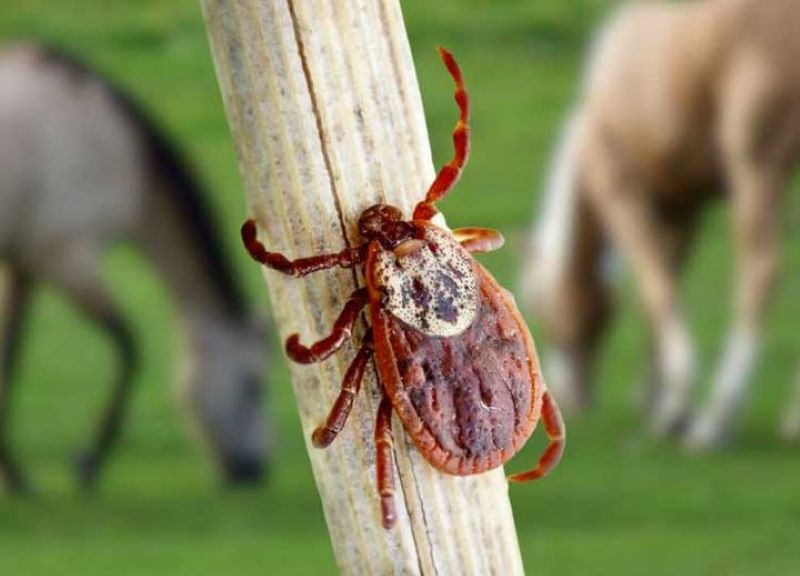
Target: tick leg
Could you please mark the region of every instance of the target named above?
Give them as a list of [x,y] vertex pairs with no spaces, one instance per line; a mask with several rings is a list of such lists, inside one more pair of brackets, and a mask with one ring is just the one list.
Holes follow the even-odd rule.
[[249,219],[242,225],[241,236],[245,247],[252,258],[267,267],[285,274],[297,277],[301,277],[313,272],[338,266],[344,268],[351,268],[363,262],[366,254],[366,244],[356,248],[347,248],[338,253],[324,254],[294,260],[290,260],[280,253],[267,251],[263,244],[257,238],[257,228],[254,220]]
[[76,470],[81,489],[88,491],[96,486],[104,466],[117,446],[125,425],[139,357],[135,338],[129,325],[111,296],[109,288],[103,280],[100,270],[100,255],[94,244],[73,243],[65,246],[64,250],[50,254],[53,261],[41,271],[42,279],[56,287],[65,294],[85,317],[108,334],[113,342],[116,355],[116,370],[111,383],[111,394],[104,407],[103,413],[88,448],[76,460]]
[[350,414],[355,398],[360,390],[362,379],[367,365],[373,354],[374,349],[371,332],[368,331],[356,356],[350,365],[343,379],[340,392],[327,418],[325,425],[317,428],[312,435],[312,441],[315,447],[322,448],[329,446],[343,428]]
[[384,394],[378,409],[375,432],[376,456],[376,474],[377,486],[380,497],[381,504],[382,524],[387,530],[395,525],[396,515],[394,499],[394,465],[392,449],[393,445],[393,435],[391,427],[392,404],[388,396]]
[[461,71],[452,54],[440,46],[439,53],[444,63],[455,82],[455,100],[460,111],[460,115],[453,132],[454,154],[452,160],[441,168],[436,178],[427,191],[425,199],[415,207],[413,218],[417,220],[429,220],[438,213],[434,204],[446,195],[449,190],[456,184],[467,161],[469,154],[470,141],[468,124],[470,109],[469,97],[465,87]]
[[490,252],[501,248],[504,244],[505,240],[501,233],[495,230],[484,228],[469,227],[467,228],[459,228],[452,231],[455,238],[468,252]]
[[507,480],[517,483],[531,481],[547,475],[559,462],[563,454],[565,446],[565,428],[561,413],[553,397],[548,391],[544,392],[541,414],[544,426],[550,441],[548,446],[540,458],[536,467],[529,471],[510,476]]
[[367,288],[361,288],[354,291],[341,313],[335,322],[330,335],[308,347],[303,346],[299,341],[299,334],[292,334],[286,341],[285,349],[288,356],[297,363],[306,364],[318,362],[326,359],[340,348],[352,335],[352,329],[360,313],[369,300]]

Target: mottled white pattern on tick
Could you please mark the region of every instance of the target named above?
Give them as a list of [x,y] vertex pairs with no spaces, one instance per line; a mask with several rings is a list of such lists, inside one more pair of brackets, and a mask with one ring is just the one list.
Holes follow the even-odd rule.
[[478,309],[478,288],[471,257],[447,232],[428,226],[422,239],[406,241],[393,251],[383,251],[378,254],[375,265],[375,278],[379,288],[385,294],[384,309],[408,325],[430,336],[439,337],[450,337],[460,334],[473,323]]

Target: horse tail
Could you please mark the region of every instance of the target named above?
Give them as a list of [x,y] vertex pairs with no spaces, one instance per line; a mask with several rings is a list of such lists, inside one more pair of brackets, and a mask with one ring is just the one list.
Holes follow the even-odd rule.
[[537,300],[537,293],[546,286],[555,286],[564,275],[574,239],[574,229],[577,217],[581,172],[580,165],[584,119],[581,111],[577,110],[572,112],[564,124],[550,164],[544,192],[541,198],[538,223],[530,230],[522,282],[521,292],[528,307]]

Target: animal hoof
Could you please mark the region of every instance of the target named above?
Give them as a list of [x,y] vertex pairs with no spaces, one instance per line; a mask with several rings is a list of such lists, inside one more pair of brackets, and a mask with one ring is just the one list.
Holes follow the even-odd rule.
[[694,453],[700,453],[713,451],[722,449],[728,445],[730,439],[724,428],[718,425],[710,419],[706,417],[700,417],[694,421],[687,431],[683,439],[683,447],[688,451]]
[[239,487],[256,486],[261,484],[268,472],[268,468],[266,464],[260,460],[249,458],[235,459],[225,464],[225,482],[228,487]]

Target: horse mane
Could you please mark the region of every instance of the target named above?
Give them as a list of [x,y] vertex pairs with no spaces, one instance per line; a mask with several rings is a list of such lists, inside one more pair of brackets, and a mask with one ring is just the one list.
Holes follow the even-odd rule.
[[56,64],[77,81],[88,79],[99,83],[127,117],[142,139],[144,152],[152,173],[161,176],[169,185],[163,188],[170,191],[169,198],[173,201],[185,228],[189,232],[210,277],[212,286],[231,313],[241,318],[246,316],[248,306],[240,285],[230,267],[220,240],[221,235],[208,204],[207,195],[183,154],[140,104],[127,95],[124,90],[107,78],[64,50],[49,45],[36,45],[42,61]]

